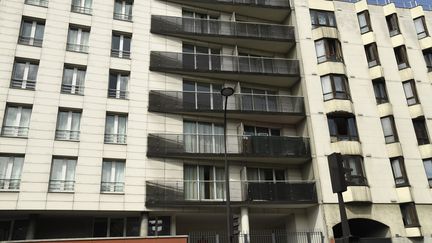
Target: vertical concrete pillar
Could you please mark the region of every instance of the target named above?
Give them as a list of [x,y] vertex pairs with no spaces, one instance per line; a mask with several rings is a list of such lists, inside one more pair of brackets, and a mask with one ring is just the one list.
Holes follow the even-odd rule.
[[148,236],[148,228],[149,216],[148,212],[143,212],[141,215],[140,233],[140,236],[143,237]]
[[26,240],[31,240],[35,238],[36,227],[37,215],[35,214],[31,214],[29,217],[29,223],[26,235]]
[[176,215],[172,215],[171,218],[170,231],[170,235],[175,236],[176,234]]

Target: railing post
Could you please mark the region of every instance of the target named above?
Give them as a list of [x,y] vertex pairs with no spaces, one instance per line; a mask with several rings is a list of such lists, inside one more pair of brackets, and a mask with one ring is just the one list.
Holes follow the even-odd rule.
[[271,236],[272,238],[272,243],[276,243],[276,237],[274,232],[273,231]]
[[306,234],[307,240],[308,243],[312,243],[311,238],[311,232],[307,232]]
[[215,243],[219,243],[219,234],[216,234],[215,237]]

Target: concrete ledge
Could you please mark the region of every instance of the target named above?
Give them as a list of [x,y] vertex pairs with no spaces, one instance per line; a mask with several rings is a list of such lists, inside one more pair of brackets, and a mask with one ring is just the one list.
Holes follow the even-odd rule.
[[119,58],[111,57],[110,62],[110,69],[122,70],[126,71],[130,71],[131,69],[131,60],[129,59]]
[[362,40],[364,45],[367,45],[371,43],[376,42],[376,40],[375,35],[373,31],[372,31],[362,34]]
[[329,74],[341,74],[345,75],[346,71],[344,63],[340,62],[334,62],[329,61],[318,64],[318,72],[320,76],[321,76]]
[[18,57],[23,57],[23,58],[39,60],[41,59],[41,54],[42,48],[28,45],[22,45],[18,44],[17,46],[16,44],[16,51],[15,56]]
[[389,3],[391,4],[388,4],[384,6],[383,7],[384,15],[387,16],[389,15],[397,12],[396,9],[396,7],[394,3]]
[[421,49],[423,50],[427,49],[432,48],[432,37],[429,36],[419,40]]
[[427,159],[432,158],[432,144],[425,144],[423,145],[419,145],[419,149],[422,159]]
[[396,188],[396,190],[398,197],[399,203],[403,203],[412,202],[414,201],[412,197],[410,187],[399,187],[401,188]]
[[357,13],[359,13],[363,11],[368,10],[368,5],[366,0],[362,0],[360,1],[356,3],[355,2],[355,6]]
[[347,189],[347,191],[343,193],[343,195],[344,201],[348,203],[353,202],[361,202],[365,203],[368,202],[372,202],[372,199],[370,190],[368,186],[349,186]]
[[399,35],[396,35],[392,37],[391,36],[391,40],[393,47],[397,47],[403,45],[404,45],[405,41],[403,35],[401,34],[397,34]]
[[324,38],[340,39],[339,38],[339,32],[336,28],[321,26],[323,27],[319,27],[312,30],[312,35],[314,40],[318,40]]
[[384,71],[381,65],[380,65],[373,67],[369,69],[370,76],[372,80],[379,78],[385,77],[384,76]]
[[334,6],[333,1],[319,0],[309,0],[309,7],[310,9],[314,9],[330,11],[335,11],[335,10]]
[[404,68],[406,69],[399,70],[399,74],[401,78],[402,81],[406,81],[409,80],[414,79],[414,77],[413,72],[411,68]]
[[397,143],[395,143],[387,144],[386,147],[389,158],[397,157],[402,156],[403,156],[403,153],[401,145],[398,141]]
[[419,227],[408,227],[410,228],[405,228],[407,237],[421,237],[422,235],[421,228]]
[[324,102],[326,113],[338,112],[341,111],[350,113],[354,113],[354,109],[351,101],[350,100],[346,100],[334,99],[333,100],[329,100]]
[[380,104],[376,107],[378,107],[378,112],[380,117],[385,117],[393,114],[392,104],[390,103],[383,103],[385,104]]
[[48,9],[47,7],[41,7],[33,5],[25,4],[24,7],[23,12],[23,16],[31,16],[35,18],[43,19],[47,19],[47,15]]
[[83,66],[87,66],[88,62],[88,56],[86,53],[82,53],[76,52],[66,51],[65,54],[65,63],[69,63]]
[[422,116],[424,116],[424,114],[421,104],[415,104],[417,105],[413,105],[409,106],[409,110],[411,118],[414,118],[412,119]]
[[412,8],[410,10],[412,18],[415,19],[419,17],[424,16],[424,14],[423,7],[419,5],[419,6]]
[[362,150],[361,143],[357,141],[340,141],[332,143],[331,144],[332,152],[339,153],[340,153],[343,155],[362,155]]

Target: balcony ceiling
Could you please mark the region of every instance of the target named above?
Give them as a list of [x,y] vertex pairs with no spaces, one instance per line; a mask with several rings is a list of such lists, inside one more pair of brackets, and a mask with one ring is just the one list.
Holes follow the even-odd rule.
[[[215,209],[215,210],[226,207],[225,201],[212,201],[174,201],[170,202],[162,201],[146,202],[146,207],[153,208],[168,208],[189,207],[195,210],[201,209],[206,210]],[[279,208],[296,209],[307,208],[311,207],[316,206],[317,202],[286,202],[282,201],[278,202],[272,201],[253,201],[251,202],[231,201],[231,206],[237,208],[246,206],[252,208],[273,208],[276,206]]]

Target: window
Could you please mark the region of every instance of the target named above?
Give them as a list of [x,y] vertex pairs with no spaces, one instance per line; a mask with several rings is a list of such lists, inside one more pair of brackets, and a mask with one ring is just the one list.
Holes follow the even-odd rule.
[[244,135],[247,136],[280,136],[281,134],[281,133],[280,129],[264,127],[250,126],[245,125],[244,128]]
[[372,43],[365,46],[365,51],[368,63],[369,68],[371,68],[375,66],[380,65],[379,57],[376,43]]
[[76,158],[63,158],[55,157],[52,162],[50,179],[49,184],[49,192],[53,192],[74,191],[75,177],[76,166],[77,160]]
[[373,86],[377,104],[389,103],[387,102],[389,102],[387,93],[386,88],[385,80],[383,79],[376,79],[374,80],[373,81]]
[[310,10],[311,17],[312,27],[315,28],[322,26],[332,27],[336,27],[336,21],[335,17],[334,12],[326,11]]
[[350,99],[350,93],[349,88],[348,81],[346,77],[342,75],[338,75],[330,74],[331,75],[322,76],[321,79],[322,90],[323,90],[324,101],[335,99],[343,99],[347,100]]
[[[183,64],[183,68],[191,70],[221,70],[221,50],[216,48],[211,48],[203,46],[197,46],[183,43],[183,54],[182,58]],[[242,58],[246,60],[249,62],[249,58]],[[244,65],[244,63],[240,63],[239,65]],[[247,65],[248,69],[249,69],[250,65]]]
[[0,241],[4,241],[19,240],[26,240],[27,232],[29,224],[29,220],[6,220],[2,219],[0,222]]
[[111,56],[120,58],[129,59],[130,57],[131,40],[131,36],[130,35],[120,34],[113,33],[112,38]]
[[408,80],[410,81],[403,82],[403,86],[405,94],[407,100],[407,104],[410,106],[413,105],[420,104],[420,102],[418,98],[417,91],[415,85],[415,81],[413,80]]
[[432,48],[430,49],[424,50],[423,53],[426,64],[428,71],[428,72],[432,72]]
[[222,96],[220,92],[222,88],[222,84],[214,84],[198,82],[184,80],[183,83],[183,108],[187,109],[208,110],[223,110],[223,101]]
[[125,165],[125,161],[113,160],[104,159],[103,164],[102,171],[101,192],[124,192],[124,177]]
[[92,12],[91,6],[92,4],[92,0],[72,0],[71,11],[73,12],[87,14],[91,14]]
[[90,31],[91,30],[87,28],[70,26],[69,29],[67,43],[67,51],[72,51],[77,52],[88,53],[89,46],[88,46]]
[[29,129],[30,118],[31,114],[31,107],[19,105],[12,105],[8,104],[6,108],[5,116],[3,121],[2,134],[3,136],[22,137],[27,137]]
[[399,141],[397,132],[393,116],[389,116],[381,118],[381,123],[385,139],[386,144],[394,143]]
[[402,213],[403,220],[405,227],[418,227],[420,226],[416,210],[415,205],[414,203],[403,203],[405,204],[400,204],[401,213]]
[[247,171],[247,181],[250,182],[282,182],[286,180],[285,170],[283,169],[279,169],[259,168],[249,168],[248,166]]
[[409,186],[409,183],[405,167],[404,162],[404,158],[402,157],[397,157],[395,158],[391,158],[390,161],[394,178],[396,186],[396,187],[400,187]]
[[423,162],[426,174],[429,184],[430,187],[432,187],[432,159],[426,159],[428,160],[424,160]]
[[126,144],[127,130],[127,115],[123,114],[107,114],[106,120],[105,133],[105,137],[104,139],[105,143]]
[[56,140],[60,140],[79,141],[80,133],[80,127],[81,111],[68,109],[61,109],[58,114],[57,125],[55,137]]
[[20,185],[22,169],[24,158],[22,155],[8,155],[0,154],[0,190],[20,190]]
[[128,217],[126,218],[95,218],[93,225],[93,237],[122,237],[139,236],[140,228],[140,221],[138,217]]
[[220,200],[224,199],[225,195],[225,190],[224,171],[223,167],[219,167],[199,165],[184,165],[184,184],[185,200]]
[[426,26],[425,17],[423,16],[421,17],[417,17],[419,18],[414,19],[415,28],[417,33],[418,39],[421,39],[426,37],[430,35],[429,34]]
[[84,93],[84,87],[86,72],[86,68],[77,66],[66,65],[64,68],[61,90],[62,93],[79,95],[83,95]]
[[37,6],[44,7],[48,7],[48,0],[25,0],[25,4]]
[[12,76],[10,87],[13,88],[33,90],[35,89],[36,81],[37,80],[38,68],[39,64],[38,61],[32,60],[31,61],[27,60],[15,60]]
[[399,70],[401,70],[410,67],[406,50],[406,47],[403,45],[395,48],[394,47],[394,51],[396,58]]
[[361,34],[363,34],[372,31],[372,29],[369,12],[367,11],[363,11],[357,15],[360,28],[360,30]]
[[114,19],[121,20],[132,21],[132,12],[133,0],[115,0],[114,11],[114,16],[113,14]]
[[170,231],[171,221],[169,216],[159,216],[157,217],[151,217],[149,218],[148,227],[148,236],[156,236],[171,235],[171,229]]
[[360,156],[352,156],[344,155],[343,157],[342,155],[342,160],[343,166],[346,172],[345,174],[345,178],[348,186],[365,186],[367,185],[367,181],[366,176],[364,172],[363,162],[363,158]]
[[398,22],[398,18],[396,13],[386,16],[387,27],[388,27],[391,38],[392,37],[396,35],[400,34],[399,24]]
[[241,90],[241,109],[245,111],[256,111],[275,112],[279,111],[278,106],[278,97],[275,91],[257,89],[242,87]]
[[328,124],[331,138],[331,142],[342,141],[358,141],[359,139],[356,124],[355,117],[350,115],[340,115],[334,114],[336,115],[329,115],[328,118]]
[[44,34],[45,22],[44,20],[23,19],[22,21],[18,43],[21,44],[35,46],[40,47],[42,46],[43,38]]
[[108,97],[110,98],[123,99],[127,99],[128,97],[128,89],[129,77],[129,73],[120,71],[112,70],[111,69],[109,78]]
[[419,145],[429,144],[430,143],[427,129],[425,119],[424,117],[418,117],[420,118],[413,119],[413,123],[416,136],[418,144]]
[[328,61],[339,62],[343,62],[343,58],[342,53],[341,46],[340,42],[336,39],[320,39],[322,40],[315,41],[315,45],[318,62],[318,63],[322,63]]
[[183,131],[185,151],[188,153],[224,153],[224,141],[223,139],[224,129],[223,125],[211,123],[203,122],[188,121],[184,121],[183,126]]
[[[182,14],[183,20],[182,18],[183,31],[190,33],[214,34],[219,33],[220,28],[220,22],[218,21],[219,17],[210,15],[206,13],[195,12],[183,9]],[[242,29],[238,29],[239,33],[243,33]]]

